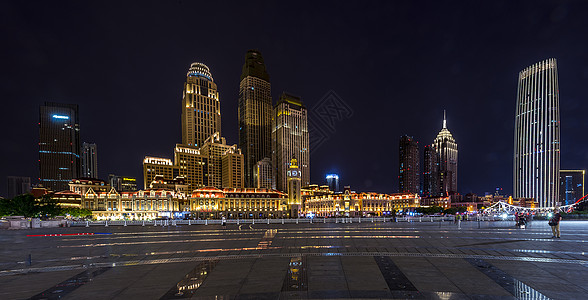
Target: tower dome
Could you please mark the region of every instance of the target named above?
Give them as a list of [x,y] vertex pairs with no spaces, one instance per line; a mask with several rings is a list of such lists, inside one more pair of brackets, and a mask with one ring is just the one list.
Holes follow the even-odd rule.
[[187,71],[187,76],[192,77],[194,76],[199,77],[203,77],[211,81],[213,81],[213,79],[209,69],[209,67],[202,63],[196,62],[195,62],[191,64],[191,65],[188,72]]

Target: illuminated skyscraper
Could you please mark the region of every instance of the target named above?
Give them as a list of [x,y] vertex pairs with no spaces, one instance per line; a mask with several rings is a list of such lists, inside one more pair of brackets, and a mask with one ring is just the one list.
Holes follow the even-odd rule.
[[97,165],[97,148],[96,144],[84,143],[82,145],[82,154],[81,158],[82,168],[81,177],[94,178],[98,178]]
[[585,194],[584,184],[585,176],[585,170],[560,170],[560,180],[559,178],[560,186],[559,188],[560,192],[560,199],[561,205],[569,205],[573,204],[578,200],[582,198]]
[[207,66],[201,63],[196,62],[191,64],[184,86],[182,104],[182,145],[201,147],[203,142],[209,137],[218,131],[220,136],[221,128],[221,119],[219,95],[216,84]]
[[339,192],[339,178],[338,174],[327,174],[326,177],[327,184],[330,190],[334,192]]
[[418,142],[412,137],[405,135],[400,138],[399,147],[399,193],[420,193],[420,165],[419,163],[420,159],[419,155]]
[[519,72],[515,124],[514,155],[514,198],[533,198],[538,202],[540,207],[553,207],[559,199],[560,146],[560,129],[559,96],[557,64],[554,58],[539,62]]
[[307,186],[310,184],[309,151],[309,139],[307,115],[307,111],[300,98],[283,92],[274,110],[272,121],[272,138],[273,142],[272,157],[275,173],[277,190],[286,191],[287,187],[287,174],[293,156],[297,159],[299,171],[301,176],[301,182],[302,186]]
[[444,113],[443,127],[436,138],[433,143],[436,153],[438,161],[439,191],[440,195],[446,195],[457,191],[457,178],[458,156],[458,146],[452,135],[447,128],[445,115]]
[[426,145],[423,152],[424,156],[423,179],[422,195],[426,197],[433,197],[439,195],[439,175],[438,177],[439,169],[439,162],[438,158],[437,153],[433,145]]
[[69,190],[69,181],[80,176],[80,141],[79,128],[78,105],[72,104],[65,104],[49,102],[40,107],[40,117],[39,125],[40,131],[39,152],[40,182],[45,188],[56,191]]
[[269,75],[266,70],[263,58],[260,52],[256,50],[249,50],[246,55],[245,62],[242,69],[239,94],[238,112],[239,122],[239,146],[244,156],[245,168],[245,187],[255,187],[254,172],[254,168],[257,163],[265,158],[271,159],[271,136],[272,104],[270,80]]

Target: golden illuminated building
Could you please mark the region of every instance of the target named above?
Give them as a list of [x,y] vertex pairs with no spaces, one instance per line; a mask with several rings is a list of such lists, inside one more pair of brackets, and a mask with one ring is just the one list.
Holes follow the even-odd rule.
[[390,194],[368,193],[365,192],[361,193],[352,192],[347,186],[343,193],[335,193],[329,190],[327,186],[318,187],[315,185],[302,189],[302,196],[304,200],[304,210],[307,215],[310,214],[322,217],[345,216],[350,217],[373,216],[385,216],[390,214],[394,211],[404,211],[413,209],[420,206],[420,198],[418,194],[404,193]]
[[212,76],[208,67],[201,63],[196,62],[191,64],[184,86],[182,104],[182,144],[189,146],[201,147],[203,142],[213,134],[221,132],[221,119],[219,95],[216,83],[214,83]]
[[218,132],[205,140],[200,150],[202,155],[207,159],[207,168],[204,176],[208,186],[228,188],[243,188],[243,157],[236,145],[226,145],[226,140]]
[[193,213],[193,217],[204,218],[219,218],[223,216],[234,219],[239,218],[281,218],[290,217],[289,210],[286,200],[286,194],[275,190],[249,188],[241,189],[219,189],[211,187],[194,190],[190,198],[190,209]]

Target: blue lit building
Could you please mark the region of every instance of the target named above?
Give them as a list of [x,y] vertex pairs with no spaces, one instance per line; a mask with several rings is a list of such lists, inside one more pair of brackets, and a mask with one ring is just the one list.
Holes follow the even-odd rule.
[[79,123],[78,105],[74,104],[65,104],[49,102],[45,102],[40,108],[39,123],[40,134],[39,147],[39,166],[40,172],[39,181],[45,187],[51,190],[56,191],[69,190],[69,181],[80,176],[81,165],[80,164],[80,146]]
[[339,192],[339,176],[336,174],[327,174],[326,177],[327,184],[330,190],[334,192]]
[[584,183],[585,177],[585,170],[560,170],[559,175],[560,173],[560,185],[559,189],[561,205],[569,205],[574,203],[585,195]]

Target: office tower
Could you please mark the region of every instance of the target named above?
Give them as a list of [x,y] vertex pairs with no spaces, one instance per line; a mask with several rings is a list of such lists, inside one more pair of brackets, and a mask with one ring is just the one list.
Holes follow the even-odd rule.
[[399,147],[399,192],[404,193],[420,193],[420,170],[419,163],[420,159],[419,155],[418,142],[412,137],[405,135],[400,138]]
[[[157,176],[161,176],[165,179],[169,180],[173,179],[177,176],[179,176],[179,167],[174,165],[171,159],[165,158],[152,157],[146,156],[143,162],[143,169],[144,189],[148,189],[148,188],[155,178]],[[185,165],[184,163],[181,165]]]
[[8,182],[8,192],[7,197],[10,199],[15,197],[16,196],[24,194],[30,193],[31,189],[31,181],[30,177],[7,176]]
[[[207,161],[207,167],[204,174],[205,178],[204,182],[209,186],[220,188],[225,187],[242,188],[242,178],[243,174],[242,167],[242,155],[236,145],[226,145],[226,141],[225,138],[220,136],[220,133],[216,132],[204,141],[200,150],[201,155],[205,157]],[[232,157],[231,161],[225,160],[225,165],[223,165],[223,157],[228,156]],[[223,176],[228,178],[223,185]],[[225,184],[230,186],[224,186]]]
[[330,190],[334,192],[339,192],[339,178],[338,174],[327,174],[326,177],[327,184]]
[[72,104],[65,104],[49,102],[45,102],[45,105],[40,106],[39,125],[40,132],[39,153],[40,182],[44,187],[54,191],[69,190],[68,184],[70,180],[80,176],[80,143],[79,126],[78,105]]
[[547,59],[526,68],[519,73],[515,122],[514,157],[513,175],[514,179],[514,198],[534,198],[538,203],[540,207],[553,207],[559,199],[560,144],[560,129],[559,96],[557,64],[555,59]]
[[81,177],[92,178],[98,178],[97,165],[97,149],[96,144],[84,143],[82,145],[82,153],[81,160],[82,168]]
[[265,66],[263,58],[260,52],[256,50],[249,50],[246,55],[245,61],[240,79],[239,99],[238,104],[239,132],[239,146],[244,156],[245,168],[245,187],[254,187],[255,183],[253,177],[254,167],[257,163],[265,158],[271,158],[271,125],[272,105],[270,79]]
[[284,92],[280,97],[274,109],[272,121],[272,160],[275,172],[276,184],[277,189],[281,191],[286,191],[287,187],[287,174],[292,157],[297,158],[301,181],[302,186],[308,186],[310,182],[309,153],[309,140],[307,116],[307,111],[300,98]]
[[137,191],[137,179],[133,177],[127,176],[120,176],[113,174],[109,174],[108,178],[110,186],[119,192],[130,192]]
[[275,184],[273,168],[270,158],[265,158],[256,163],[254,167],[254,174],[253,178],[254,182],[254,188],[276,189],[276,184]]
[[584,183],[585,177],[585,170],[560,170],[560,176],[559,181],[560,185],[559,189],[560,197],[559,197],[561,205],[568,205],[573,204],[580,199],[585,195]]
[[432,197],[439,196],[439,162],[437,153],[435,149],[434,145],[425,145],[423,153],[424,153],[423,182],[422,192],[423,196],[428,197]]
[[222,167],[222,188],[244,188],[244,159],[242,154],[240,150],[235,145],[225,152],[221,159]]
[[182,122],[182,145],[201,147],[203,142],[217,131],[220,135],[221,129],[221,117],[219,95],[216,84],[213,79],[208,67],[201,63],[196,62],[191,64],[184,84],[182,104],[182,112],[181,116]]
[[458,146],[452,135],[447,128],[446,123],[445,112],[444,114],[443,127],[437,136],[433,143],[435,149],[437,154],[438,166],[439,188],[439,193],[442,195],[447,195],[451,193],[457,192],[457,178],[458,156]]

